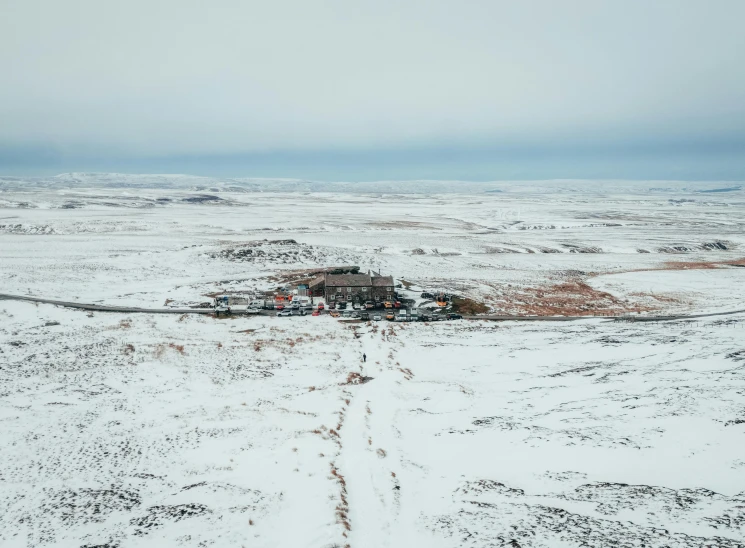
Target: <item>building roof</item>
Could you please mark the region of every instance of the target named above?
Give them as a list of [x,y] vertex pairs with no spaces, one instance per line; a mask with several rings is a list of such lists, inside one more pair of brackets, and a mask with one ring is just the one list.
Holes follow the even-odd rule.
[[394,285],[392,276],[373,276],[371,280],[372,280],[372,285],[376,287],[387,286],[392,286]]
[[370,274],[327,274],[326,279],[326,286],[336,287],[340,286],[351,287],[368,287],[372,285]]
[[324,284],[325,282],[325,275],[321,275],[316,278],[310,282],[310,288],[314,288]]

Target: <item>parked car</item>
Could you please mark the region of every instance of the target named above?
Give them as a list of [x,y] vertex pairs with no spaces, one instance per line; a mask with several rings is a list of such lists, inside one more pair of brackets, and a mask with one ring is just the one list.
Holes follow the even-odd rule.
[[384,306],[386,309],[390,309],[393,308],[393,303],[389,301],[385,301]]
[[353,311],[351,314],[351,316],[352,318],[359,319],[361,316],[360,312],[357,311]]
[[464,317],[460,314],[454,313],[449,313],[448,312],[447,317],[449,320],[454,320],[461,319]]
[[401,303],[399,301],[395,301],[393,304],[394,308],[399,308],[401,307]]
[[328,305],[329,310],[333,310],[336,309],[336,305],[335,302],[331,301]]
[[300,304],[298,303],[293,303],[289,305],[289,306],[291,310],[300,310]]
[[380,321],[382,320],[382,316],[379,314],[375,314],[372,318],[373,321]]
[[346,308],[346,302],[342,301],[341,301],[337,303],[337,308],[341,310],[345,310]]
[[342,317],[347,318],[351,317],[352,315],[352,311],[346,310],[342,313]]
[[332,310],[330,313],[331,317],[337,318],[341,316],[341,314],[337,311],[336,310]]
[[311,315],[315,317],[320,316],[321,314],[318,310],[314,310],[316,311],[313,311]]
[[394,321],[395,320],[395,316],[393,312],[391,311],[389,311],[386,315],[386,319],[390,321]]
[[276,315],[279,317],[288,317],[293,315],[291,310],[282,310]]
[[373,301],[367,301],[365,304],[365,308],[367,309],[371,309],[374,308],[374,305]]
[[323,304],[322,302],[318,304],[317,310],[321,311],[325,309],[324,302]]
[[369,320],[369,313],[366,311],[361,311],[359,314],[359,318],[362,320],[366,321]]
[[251,307],[253,308],[248,308],[246,311],[247,314],[258,314],[262,311],[258,308],[257,308]]

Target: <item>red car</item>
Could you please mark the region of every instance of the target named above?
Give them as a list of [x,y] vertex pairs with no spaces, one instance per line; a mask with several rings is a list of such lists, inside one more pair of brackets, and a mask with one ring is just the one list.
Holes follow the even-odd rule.
[[399,301],[395,301],[394,306],[395,308],[399,308],[401,307],[401,303]]
[[320,316],[320,312],[317,310],[315,311],[313,311],[311,315],[314,316]]
[[320,311],[325,309],[323,308],[325,308],[323,303],[319,303],[317,308],[319,312]]
[[275,309],[280,311],[284,310],[285,306],[281,304],[277,304],[275,307]]

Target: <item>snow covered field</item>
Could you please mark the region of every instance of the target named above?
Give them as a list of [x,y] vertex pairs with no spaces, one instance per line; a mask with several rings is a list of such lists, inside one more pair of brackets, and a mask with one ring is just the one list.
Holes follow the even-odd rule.
[[[629,323],[589,318],[573,323],[460,321],[429,324],[343,323],[330,318],[167,316],[94,313],[12,301],[0,304],[0,546],[89,546],[404,547],[745,546],[745,315],[665,323]],[[366,185],[77,175],[30,181],[0,179],[0,292],[114,304],[188,306],[209,300],[209,293],[274,288],[283,271],[341,264],[377,269],[425,289],[450,289],[483,302],[493,311],[609,311],[700,312],[745,307],[745,191],[727,184],[545,183],[539,189],[513,184],[465,184],[454,194],[438,183],[423,183],[415,194],[407,184]]]

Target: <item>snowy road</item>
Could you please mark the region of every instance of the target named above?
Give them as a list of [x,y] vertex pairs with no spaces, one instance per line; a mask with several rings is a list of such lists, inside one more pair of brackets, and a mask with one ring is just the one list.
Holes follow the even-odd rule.
[[[694,314],[622,316],[595,315],[573,316],[528,316],[504,315],[463,316],[463,319],[470,320],[509,321],[530,321],[561,322],[594,319],[605,319],[619,321],[644,322],[667,321],[703,318],[741,314],[745,309],[729,311]],[[0,300],[11,300],[32,302],[60,306],[67,308],[104,312],[125,313],[180,314],[213,314],[213,308],[194,308],[182,309],[172,308],[164,309],[133,307],[113,306],[65,301],[18,295],[0,294]],[[259,315],[274,315],[269,311],[260,311]]]

